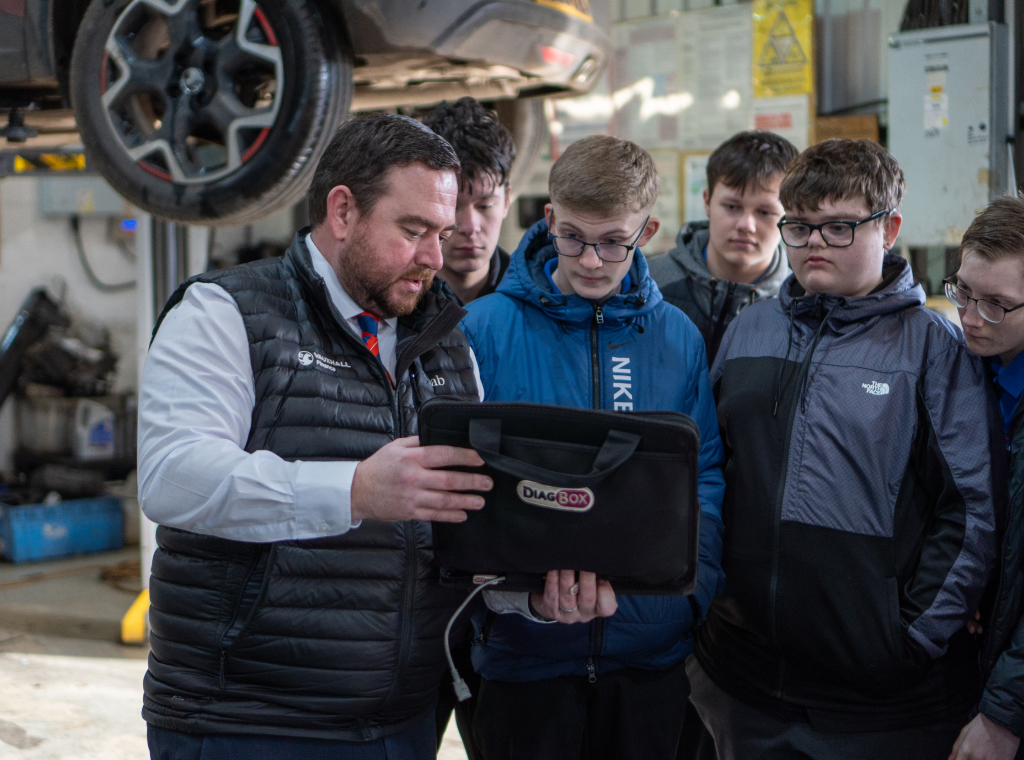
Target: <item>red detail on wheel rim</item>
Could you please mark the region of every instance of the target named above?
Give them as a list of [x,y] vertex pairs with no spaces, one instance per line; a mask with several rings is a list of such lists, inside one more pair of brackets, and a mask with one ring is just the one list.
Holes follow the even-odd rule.
[[137,165],[145,171],[158,178],[167,181],[172,181],[172,176],[168,173],[158,169],[150,165],[143,161],[139,161]]
[[[259,6],[255,7],[254,14],[270,45],[274,46],[278,46],[278,41],[268,20],[265,14]],[[250,147],[245,152],[241,157],[241,162],[245,163],[255,154],[265,141],[270,132],[270,128],[264,128]]]
[[244,163],[250,159],[261,146],[269,134],[270,130],[269,128],[264,128],[260,133],[254,142],[241,157],[241,162]]
[[263,11],[257,6],[255,9],[254,14],[268,40],[269,44],[273,46],[278,46],[278,41]]

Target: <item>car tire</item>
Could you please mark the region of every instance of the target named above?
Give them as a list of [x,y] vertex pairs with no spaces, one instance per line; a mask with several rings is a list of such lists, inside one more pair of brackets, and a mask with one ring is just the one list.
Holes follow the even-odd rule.
[[78,32],[71,63],[71,96],[78,126],[89,160],[114,188],[142,210],[174,222],[211,225],[245,225],[301,200],[309,185],[318,160],[349,109],[352,93],[352,56],[339,22],[312,2],[296,0],[239,0],[233,23],[222,2],[212,4],[191,0],[92,0]]

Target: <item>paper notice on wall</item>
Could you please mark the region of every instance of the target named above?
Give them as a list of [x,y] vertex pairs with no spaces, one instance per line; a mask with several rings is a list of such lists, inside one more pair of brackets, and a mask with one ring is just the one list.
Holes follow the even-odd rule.
[[738,131],[750,128],[751,89],[750,46],[744,42],[750,39],[751,16],[746,6],[727,6],[617,23],[613,27],[614,50],[610,68],[610,102],[614,113],[613,128],[615,136],[635,142],[646,149],[673,148],[689,150],[711,149]]
[[789,95],[800,95],[813,93],[814,77],[812,56],[813,0],[755,0],[752,4],[753,32],[753,89],[755,98],[765,98]]
[[636,143],[647,149],[675,146],[679,137],[679,113],[693,104],[693,95],[678,88],[678,27],[674,19],[657,18],[616,24],[613,30],[614,52],[612,67],[612,89],[611,102],[614,109],[614,131],[616,136]]
[[660,188],[658,198],[651,215],[660,221],[660,227],[657,233],[644,247],[644,252],[651,254],[665,252],[674,247],[676,234],[679,226],[679,178],[680,168],[679,151],[672,149],[650,150],[660,179]]
[[676,145],[683,150],[711,150],[737,132],[751,127],[751,49],[744,41],[750,39],[751,17],[746,5],[734,5],[684,13],[679,15],[680,34],[679,87],[682,92],[693,93],[693,104],[680,113],[680,137]]
[[943,128],[947,127],[949,122],[949,107],[948,92],[946,86],[948,69],[948,65],[940,63],[933,63],[925,66],[927,92],[924,96],[924,117],[923,124],[926,136],[937,136]]
[[689,153],[683,155],[680,162],[681,166],[682,197],[680,202],[682,217],[682,223],[707,219],[703,197],[703,193],[707,186],[706,172],[709,153]]
[[809,97],[804,95],[760,99],[755,99],[753,104],[754,128],[776,133],[790,141],[800,151],[807,149],[809,142]]

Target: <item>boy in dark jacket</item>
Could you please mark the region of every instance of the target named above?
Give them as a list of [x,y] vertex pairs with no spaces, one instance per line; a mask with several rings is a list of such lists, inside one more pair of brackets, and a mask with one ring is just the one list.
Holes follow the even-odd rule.
[[707,188],[703,193],[707,222],[689,222],[679,230],[676,247],[666,255],[651,260],[650,271],[666,301],[683,310],[701,331],[707,349],[709,364],[713,363],[717,350],[728,324],[745,307],[759,299],[774,297],[790,272],[776,225],[783,212],[778,196],[779,183],[799,151],[785,138],[769,132],[748,131],[739,133],[720,145],[709,157],[707,167]]
[[987,679],[977,714],[961,732],[950,760],[1014,760],[1024,728],[1024,514],[1024,428],[1021,424],[1019,399],[1024,391],[1024,275],[1024,201],[1007,197],[998,199],[974,220],[964,237],[959,250],[960,267],[945,283],[947,297],[958,308],[968,350],[989,360],[1001,414],[995,426],[1005,437],[1005,446],[1010,455],[1009,510],[1003,541],[995,604],[989,623],[982,655],[982,670]]
[[801,153],[779,188],[786,214],[780,225],[793,273],[776,298],[746,308],[727,331],[712,372],[726,452],[724,593],[713,602],[688,666],[693,702],[710,731],[721,760],[772,757],[944,760],[980,691],[976,641],[963,626],[977,608],[996,559],[996,525],[985,379],[980,360],[968,354],[959,329],[924,306],[925,296],[905,260],[887,253],[898,235],[904,179],[898,164],[882,147],[870,141],[828,140]]
[[511,134],[498,120],[497,115],[470,97],[463,97],[452,103],[442,102],[424,120],[424,124],[451,144],[459,158],[461,166],[459,190],[456,208],[456,229],[442,245],[444,264],[439,274],[462,305],[495,291],[509,264],[510,256],[498,244],[502,222],[508,214],[511,198],[509,181],[516,150]]
[[573,143],[555,163],[549,181],[551,200],[545,218],[527,232],[497,293],[470,304],[462,325],[478,359],[485,400],[534,402],[619,411],[677,411],[691,416],[701,430],[698,488],[701,509],[698,587],[692,596],[615,596],[612,586],[590,573],[565,570],[549,572],[545,594],[486,593],[489,608],[473,620],[479,634],[472,661],[483,678],[473,728],[487,760],[556,760],[584,756],[592,760],[675,760],[688,690],[683,661],[692,650],[691,634],[719,587],[722,528],[719,509],[724,485],[720,468],[722,452],[702,341],[691,321],[663,301],[639,249],[658,229],[651,214],[659,182],[651,156],[633,143],[595,135]]

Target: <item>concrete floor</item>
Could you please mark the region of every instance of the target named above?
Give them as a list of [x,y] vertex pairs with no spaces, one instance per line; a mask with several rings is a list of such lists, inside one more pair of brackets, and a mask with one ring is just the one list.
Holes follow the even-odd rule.
[[[138,557],[136,548],[127,550],[26,565],[0,564],[0,675],[0,760],[147,760],[146,729],[141,716],[142,682],[149,648],[118,645],[120,619],[134,600],[135,594],[117,589],[100,579],[100,568]],[[454,720],[445,735],[437,760],[467,760]],[[42,578],[42,574],[61,573],[60,577]]]
[[0,637],[0,757],[22,760],[145,760],[148,756],[145,735],[145,725],[140,716],[142,679],[145,672],[147,651],[143,648],[128,648],[109,642],[70,639],[2,630]]
[[[146,670],[147,648],[122,646],[109,642],[0,631],[0,760],[147,760],[148,756],[145,724],[140,715],[143,677]],[[438,755],[438,760],[467,760],[461,740],[452,720]]]

